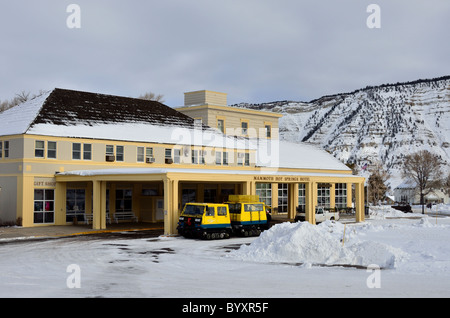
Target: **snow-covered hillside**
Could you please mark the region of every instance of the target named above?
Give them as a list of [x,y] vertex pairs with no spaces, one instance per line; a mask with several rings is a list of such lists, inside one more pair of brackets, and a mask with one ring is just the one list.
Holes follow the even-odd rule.
[[[327,96],[308,102],[284,101],[260,104],[241,104],[233,106],[277,112],[284,115],[280,122],[280,135],[282,139],[294,142],[308,142],[319,146],[327,150],[344,163],[354,163],[361,168],[367,164],[369,168],[380,162],[391,175],[391,188],[401,183],[400,174],[403,158],[410,153],[426,149],[440,156],[446,163],[444,170],[449,170],[450,160],[450,75],[434,79],[369,87],[352,92]],[[361,174],[368,176],[368,169]]]

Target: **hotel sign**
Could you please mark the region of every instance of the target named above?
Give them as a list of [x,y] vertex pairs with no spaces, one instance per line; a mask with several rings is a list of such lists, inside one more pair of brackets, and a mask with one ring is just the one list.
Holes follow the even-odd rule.
[[253,179],[255,181],[274,182],[278,182],[282,183],[287,182],[309,182],[311,178],[307,177],[289,176],[269,176],[257,175],[259,176],[254,176]]

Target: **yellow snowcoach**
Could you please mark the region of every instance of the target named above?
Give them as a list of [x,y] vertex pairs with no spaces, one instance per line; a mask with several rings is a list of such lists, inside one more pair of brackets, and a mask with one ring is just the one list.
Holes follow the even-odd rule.
[[229,238],[232,231],[229,212],[228,205],[224,204],[202,203],[187,203],[184,208],[179,218],[178,226],[177,228],[180,235],[187,237],[197,237],[205,239],[218,239]]
[[246,236],[257,236],[264,230],[269,228],[269,223],[265,203],[260,201],[258,195],[230,195],[227,203],[229,207],[231,223],[233,233]]

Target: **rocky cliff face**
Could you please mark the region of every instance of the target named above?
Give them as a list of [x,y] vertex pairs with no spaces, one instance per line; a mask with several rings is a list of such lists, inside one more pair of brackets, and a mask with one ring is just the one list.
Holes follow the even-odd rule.
[[[348,93],[325,96],[309,102],[282,101],[262,104],[241,104],[233,106],[277,112],[284,115],[280,122],[280,139],[296,142],[307,142],[320,146],[345,163],[355,163],[363,175],[368,176],[367,170],[379,162],[391,174],[391,187],[395,187],[400,181],[400,174],[403,158],[410,153],[420,150],[426,149],[440,156],[446,164],[444,170],[449,171],[450,161],[450,76],[404,83],[389,84],[361,89]],[[368,169],[362,168],[367,165]]]

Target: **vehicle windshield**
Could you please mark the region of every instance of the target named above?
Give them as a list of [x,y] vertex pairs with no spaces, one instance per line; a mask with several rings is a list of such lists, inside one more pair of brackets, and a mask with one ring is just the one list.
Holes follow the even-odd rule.
[[235,203],[230,203],[228,204],[229,208],[229,212],[232,213],[237,213],[237,214],[241,213],[241,204],[239,203],[233,204]]
[[250,212],[263,211],[263,204],[245,204],[244,207],[245,212]]
[[186,215],[203,215],[205,208],[205,206],[197,205],[186,205],[183,214]]

